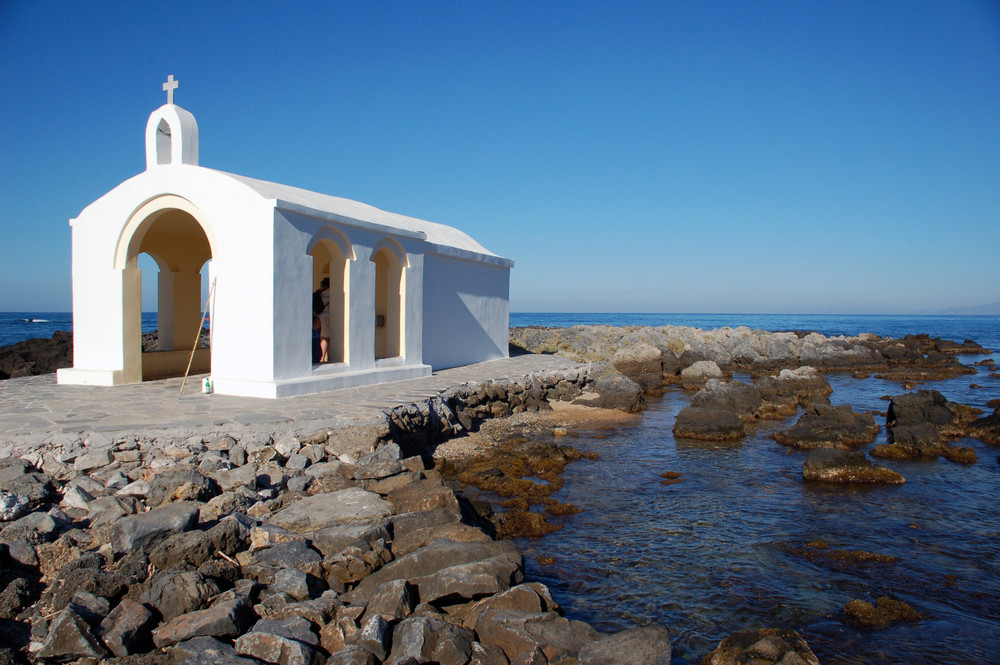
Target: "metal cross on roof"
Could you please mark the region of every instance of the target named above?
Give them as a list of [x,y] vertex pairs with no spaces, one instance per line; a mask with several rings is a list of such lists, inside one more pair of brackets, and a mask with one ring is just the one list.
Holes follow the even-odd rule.
[[167,92],[167,104],[174,104],[174,90],[179,87],[179,82],[175,80],[173,75],[171,74],[163,85],[163,90]]

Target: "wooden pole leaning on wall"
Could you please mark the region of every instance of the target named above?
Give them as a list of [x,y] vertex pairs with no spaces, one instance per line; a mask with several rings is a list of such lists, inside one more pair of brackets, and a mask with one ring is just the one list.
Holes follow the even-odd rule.
[[187,366],[180,388],[180,393],[182,394],[192,365],[194,356],[199,344],[202,331],[208,311],[212,302],[217,278],[214,278],[204,307],[202,316],[189,358]]

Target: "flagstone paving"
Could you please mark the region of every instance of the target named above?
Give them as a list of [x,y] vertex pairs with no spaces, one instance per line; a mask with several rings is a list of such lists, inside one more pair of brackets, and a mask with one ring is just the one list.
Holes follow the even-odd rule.
[[294,424],[298,427],[317,426],[333,427],[379,422],[386,410],[427,399],[455,385],[577,368],[582,365],[557,356],[526,354],[509,358],[438,371],[430,376],[376,385],[341,389],[310,395],[279,399],[266,399],[201,393],[203,375],[189,377],[181,394],[181,378],[167,379],[114,387],[58,385],[54,374],[0,381],[0,440],[59,433],[141,431],[161,429],[248,428]]

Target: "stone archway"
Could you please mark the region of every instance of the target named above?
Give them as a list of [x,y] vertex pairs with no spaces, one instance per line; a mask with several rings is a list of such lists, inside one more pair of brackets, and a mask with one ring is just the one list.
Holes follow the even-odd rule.
[[[202,317],[202,267],[214,257],[212,232],[203,221],[202,213],[189,202],[176,196],[163,196],[149,202],[133,213],[122,232],[115,258],[116,268],[123,270],[123,316],[124,374],[128,383],[183,375],[187,368],[192,348],[199,337]],[[141,323],[142,281],[138,261],[139,254],[147,254],[154,259],[159,271],[157,279],[157,314],[158,344],[156,350],[143,353]],[[211,367],[211,349],[197,349],[191,367],[191,373],[207,373]]]

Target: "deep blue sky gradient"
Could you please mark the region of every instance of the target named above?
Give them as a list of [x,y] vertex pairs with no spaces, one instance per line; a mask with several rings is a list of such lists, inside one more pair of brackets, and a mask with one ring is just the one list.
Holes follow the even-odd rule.
[[70,309],[70,230],[67,221],[98,197],[144,168],[144,127],[149,114],[167,100],[160,85],[170,73],[180,81],[175,101],[197,117],[203,165],[358,200],[385,209],[459,227],[500,255],[512,257],[511,308],[515,311],[598,311],[908,313],[1000,301],[1000,3],[995,0],[782,2],[371,2],[355,3],[59,1],[2,0],[0,15],[0,311]]

